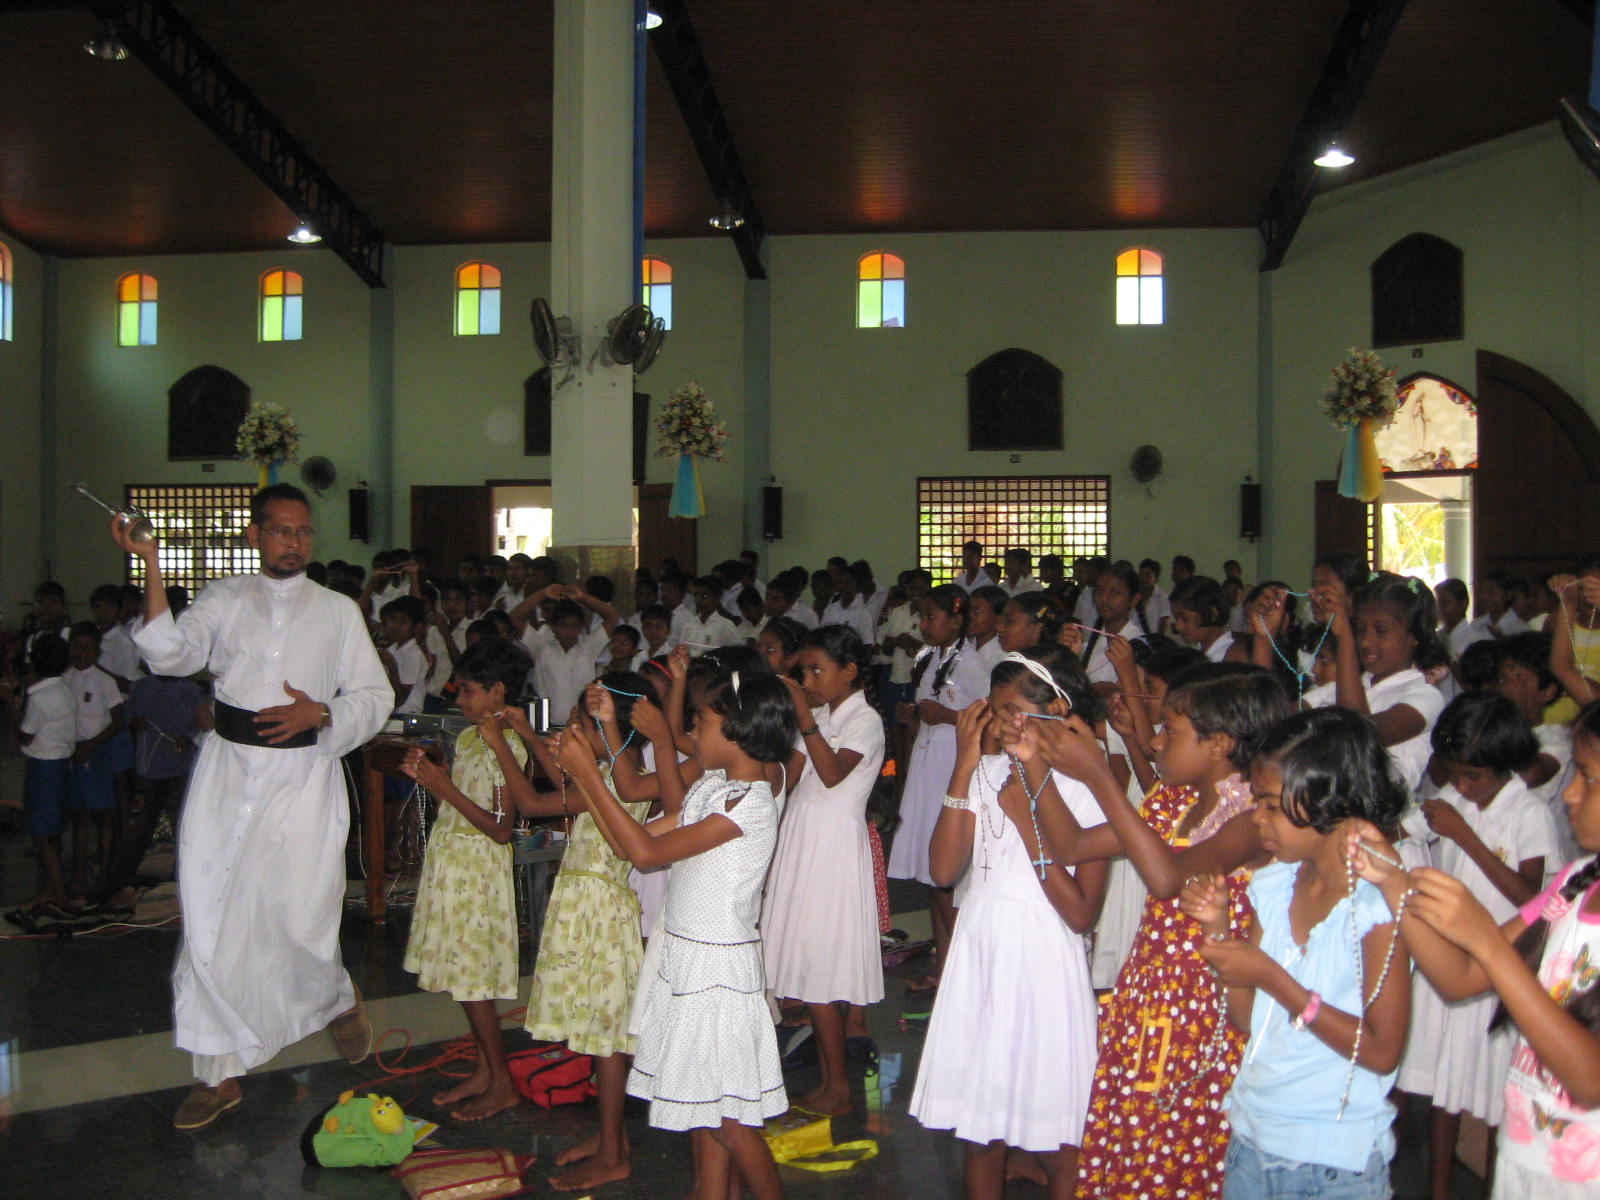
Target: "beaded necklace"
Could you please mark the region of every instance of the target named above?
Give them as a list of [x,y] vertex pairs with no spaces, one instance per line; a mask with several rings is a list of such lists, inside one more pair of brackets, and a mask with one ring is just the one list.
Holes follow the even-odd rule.
[[1046,856],[1043,840],[1040,834],[1037,815],[1038,799],[1051,779],[1048,770],[1036,790],[1030,792],[1024,771],[1020,762],[1016,757],[1011,756],[1011,766],[1025,795],[1029,802],[1029,811],[1039,857],[1029,861],[1037,870],[1041,883],[1046,877],[1046,867],[1053,864],[1053,860]]
[[[1381,994],[1391,971],[1397,948],[1401,940],[1401,925],[1406,907],[1414,892],[1409,886],[1397,904],[1394,915],[1394,931],[1377,980],[1370,994],[1361,1001],[1349,1064],[1336,1120],[1342,1121],[1352,1087],[1365,1027],[1365,1015]],[[1358,879],[1353,858],[1346,856],[1347,884],[1351,939],[1356,969],[1357,997],[1365,994],[1365,970],[1355,902]],[[1364,841],[1363,848],[1374,857],[1386,857],[1380,852],[1375,854]]]
[[[1593,699],[1593,688],[1588,682],[1589,677],[1586,671],[1586,662],[1589,646],[1585,645],[1585,652],[1581,659],[1578,653],[1576,633],[1577,627],[1574,615],[1568,610],[1564,594],[1557,597],[1561,607],[1564,621],[1568,630],[1570,647],[1575,669],[1579,677],[1585,681],[1585,687],[1589,694],[1589,699]],[[1595,609],[1591,606],[1590,621],[1583,625],[1585,632],[1592,634],[1597,627],[1594,623]]]

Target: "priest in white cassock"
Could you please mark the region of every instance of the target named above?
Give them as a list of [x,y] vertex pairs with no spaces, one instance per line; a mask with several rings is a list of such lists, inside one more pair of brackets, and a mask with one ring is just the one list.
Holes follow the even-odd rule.
[[134,639],[153,673],[183,677],[207,668],[214,676],[215,732],[204,739],[188,788],[179,833],[178,871],[184,938],[173,974],[176,1044],[192,1053],[197,1084],[174,1119],[178,1129],[201,1129],[240,1102],[239,1077],[299,1039],[327,1027],[345,1058],[359,1062],[370,1050],[371,1030],[340,956],[339,936],[349,811],[340,758],[375,735],[393,707],[393,692],[356,604],[306,578],[314,534],[306,495],[290,485],[273,485],[254,495],[246,537],[260,557],[260,573],[217,580],[175,622],[167,606],[155,542],[133,542],[125,518],[113,520],[112,533],[123,549],[144,559],[146,573],[144,620]]

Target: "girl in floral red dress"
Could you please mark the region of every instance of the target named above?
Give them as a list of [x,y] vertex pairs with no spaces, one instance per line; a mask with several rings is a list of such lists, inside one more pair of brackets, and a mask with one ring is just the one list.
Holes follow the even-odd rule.
[[1176,1200],[1220,1196],[1229,1130],[1220,1105],[1238,1065],[1243,1037],[1227,1026],[1213,973],[1197,952],[1203,933],[1176,903],[1187,877],[1219,874],[1228,877],[1232,936],[1247,937],[1254,919],[1245,894],[1250,870],[1269,861],[1251,814],[1253,805],[1245,771],[1259,737],[1294,709],[1278,681],[1262,668],[1233,663],[1205,664],[1178,676],[1163,703],[1155,745],[1160,782],[1136,811],[1115,779],[1091,731],[1075,720],[1042,729],[1042,749],[1054,768],[1089,785],[1108,822],[1081,833],[1067,826],[1045,830],[1057,858],[1085,861],[1125,853],[1151,891],[1133,948],[1101,1013],[1100,1051],[1079,1163],[1078,1196],[1123,1200]]

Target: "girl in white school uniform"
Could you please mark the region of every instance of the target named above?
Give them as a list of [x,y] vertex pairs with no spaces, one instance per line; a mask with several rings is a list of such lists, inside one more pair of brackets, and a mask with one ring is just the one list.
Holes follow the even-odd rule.
[[881,717],[868,702],[865,689],[872,653],[851,627],[828,624],[808,633],[798,652],[799,683],[790,680],[806,758],[787,805],[766,890],[761,920],[767,987],[777,996],[806,1002],[818,1047],[821,1076],[818,1087],[795,1102],[808,1111],[834,1117],[851,1111],[849,1085],[845,1070],[845,1005],[864,1006],[880,1001],[884,993],[876,892],[865,810],[884,758],[885,734]]
[[[1421,812],[1432,832],[1431,865],[1461,881],[1498,924],[1509,920],[1541,890],[1554,842],[1546,808],[1516,774],[1534,760],[1539,748],[1526,718],[1511,700],[1492,691],[1462,694],[1445,709],[1431,735],[1435,758],[1447,781],[1440,795],[1424,802]],[[1420,981],[1415,986],[1411,1047],[1397,1080],[1401,1090],[1431,1097],[1430,1174],[1433,1200],[1447,1200],[1462,1112],[1484,1120],[1492,1134],[1504,1116],[1503,1083],[1510,1064],[1513,1038],[1509,1027],[1488,1034],[1496,1003],[1490,995],[1448,1005],[1433,988]],[[1494,1152],[1491,1140],[1486,1178],[1493,1182]]]
[[1417,665],[1419,659],[1432,659],[1438,635],[1433,591],[1419,579],[1379,572],[1351,598],[1336,577],[1313,588],[1312,602],[1320,619],[1330,622],[1330,636],[1337,648],[1336,705],[1370,715],[1409,792],[1418,786],[1431,753],[1430,733],[1445,705],[1444,695],[1427,680]]
[[1137,608],[1140,586],[1137,575],[1131,567],[1124,564],[1110,566],[1101,574],[1094,587],[1094,606],[1097,611],[1096,628],[1084,630],[1082,659],[1090,681],[1094,683],[1115,683],[1116,668],[1107,655],[1108,635],[1115,634],[1130,640],[1146,635],[1146,628]]
[[933,588],[923,601],[920,631],[926,647],[913,665],[914,704],[902,705],[901,720],[909,722],[914,714],[920,722],[909,760],[900,806],[901,823],[895,834],[888,866],[889,878],[916,879],[928,887],[936,954],[933,971],[908,985],[913,990],[924,991],[936,986],[954,925],[954,904],[949,885],[936,885],[929,871],[929,843],[940,812],[940,802],[956,757],[956,714],[985,693],[975,683],[980,673],[960,669],[971,601],[968,593],[956,584],[946,584]]
[[[1099,702],[1077,662],[1058,655],[1055,674],[1028,655],[1011,653],[992,671],[989,696],[962,710],[958,726],[958,752],[932,842],[931,862],[934,878],[948,885],[970,870],[970,885],[932,1017],[910,1106],[911,1115],[930,1129],[951,1129],[966,1144],[965,1193],[969,1200],[998,1200],[1004,1190],[1007,1147],[1039,1153],[1053,1200],[1070,1198],[1095,1065],[1096,1008],[1083,938],[1097,917],[1108,873],[1105,861],[1083,864],[1074,870],[1057,864],[1040,832],[1039,809],[1066,805],[1082,826],[1104,820],[1086,786],[1051,770],[1038,751],[1038,719],[1063,719],[1076,711],[1096,718]],[[983,755],[985,742],[1002,752]]]

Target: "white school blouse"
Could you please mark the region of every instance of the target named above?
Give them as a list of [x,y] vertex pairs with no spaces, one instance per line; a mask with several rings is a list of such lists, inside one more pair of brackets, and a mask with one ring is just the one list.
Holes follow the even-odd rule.
[[1374,717],[1398,705],[1405,705],[1415,710],[1424,720],[1424,730],[1411,738],[1387,748],[1408,790],[1414,790],[1420,781],[1431,754],[1431,731],[1446,703],[1443,694],[1426,680],[1421,671],[1413,667],[1399,671],[1376,683],[1369,672],[1362,677],[1369,713]]

